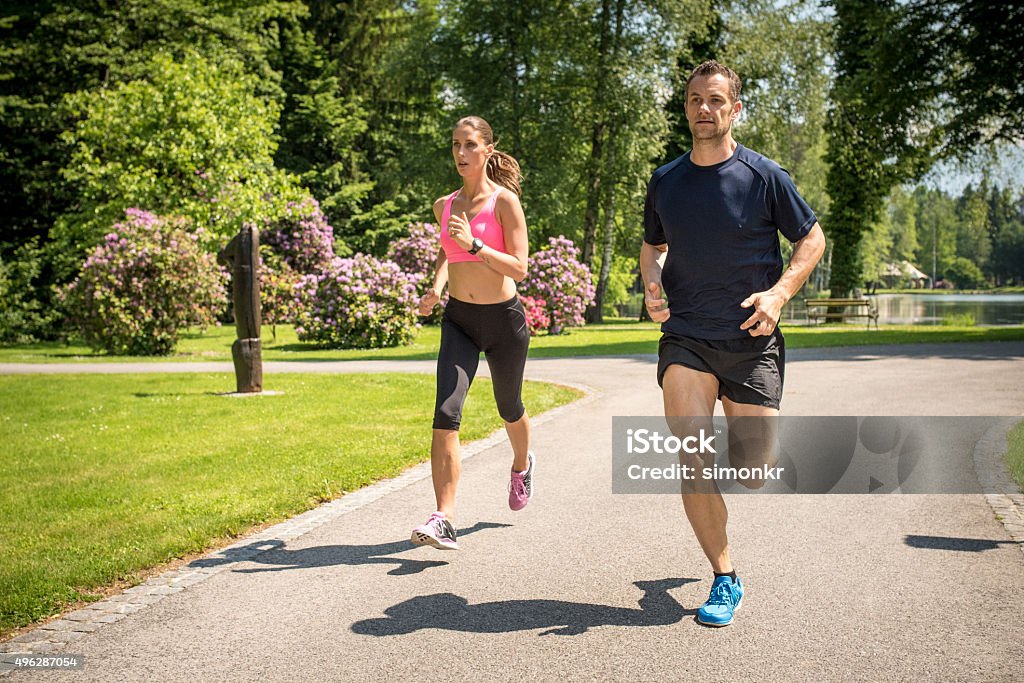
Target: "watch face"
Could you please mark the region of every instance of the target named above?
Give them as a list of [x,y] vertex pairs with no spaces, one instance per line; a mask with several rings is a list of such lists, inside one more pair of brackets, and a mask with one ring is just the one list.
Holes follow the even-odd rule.
[[484,244],[483,240],[480,238],[474,238],[472,244],[472,252],[474,253],[478,251],[483,248]]

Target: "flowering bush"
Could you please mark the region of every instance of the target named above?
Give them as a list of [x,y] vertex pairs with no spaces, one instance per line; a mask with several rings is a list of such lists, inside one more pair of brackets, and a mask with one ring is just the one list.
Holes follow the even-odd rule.
[[261,246],[266,245],[282,257],[285,264],[291,269],[302,275],[317,274],[323,271],[335,257],[334,244],[334,230],[328,223],[317,201],[310,197],[300,202],[290,201],[286,206],[283,217],[273,221],[262,228],[260,236]]
[[[389,245],[386,258],[396,263],[405,273],[421,276],[417,292],[421,298],[432,285],[436,261],[440,245],[440,232],[438,227],[430,223],[411,223],[408,227],[408,236],[398,238]],[[446,289],[441,295],[441,307],[435,307],[434,311],[423,320],[427,323],[432,324],[440,322],[441,315],[448,298],[448,293]]]
[[298,315],[300,302],[296,295],[296,290],[302,280],[302,275],[290,267],[284,260],[282,256],[267,245],[260,244],[260,287],[261,315],[263,324],[270,325],[273,337],[276,341],[276,325],[294,322]]
[[430,223],[411,223],[408,227],[408,236],[398,238],[389,245],[386,258],[398,264],[401,269],[408,273],[427,275],[433,272],[440,245],[440,232],[438,227]]
[[407,344],[411,342],[418,326],[416,315],[418,276],[402,272],[398,264],[358,253],[351,259],[336,258],[321,275],[305,275],[297,290],[297,297],[301,305],[295,330],[299,339],[337,348],[375,348]]
[[116,354],[139,355],[166,355],[173,351],[180,329],[189,325],[206,325],[214,322],[216,312],[227,304],[225,281],[226,275],[200,243],[206,234],[201,229],[189,233],[183,219],[166,219],[138,209],[128,209],[126,221],[113,225],[113,230],[88,256],[77,279],[61,290],[59,297],[68,313],[68,323],[91,347]]
[[580,252],[572,241],[562,236],[549,238],[549,245],[531,255],[528,274],[520,284],[520,292],[524,295],[545,301],[545,308],[550,318],[549,332],[557,335],[566,327],[584,325],[584,311],[593,302],[595,292],[589,268],[579,261]]
[[550,325],[550,319],[545,309],[546,303],[544,299],[537,299],[527,296],[520,296],[519,298],[524,308],[527,322],[530,330],[531,336],[535,336],[538,332],[547,330]]

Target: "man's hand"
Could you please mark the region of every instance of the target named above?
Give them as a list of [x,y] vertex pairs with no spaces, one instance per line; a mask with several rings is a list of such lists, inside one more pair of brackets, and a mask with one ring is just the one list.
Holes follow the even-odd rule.
[[653,321],[660,323],[667,321],[670,317],[670,313],[667,302],[663,296],[660,283],[654,282],[650,282],[645,293],[645,303],[649,314]]
[[430,288],[424,295],[419,302],[418,311],[421,316],[429,316],[433,310],[434,306],[438,304],[440,299],[438,292],[434,288]]
[[785,296],[772,290],[755,293],[746,298],[739,306],[746,308],[754,307],[754,313],[740,326],[740,330],[746,330],[752,336],[770,336],[775,330],[781,315],[782,308],[787,300]]

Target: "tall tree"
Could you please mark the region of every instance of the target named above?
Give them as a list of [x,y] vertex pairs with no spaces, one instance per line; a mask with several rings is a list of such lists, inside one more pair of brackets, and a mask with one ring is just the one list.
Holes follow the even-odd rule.
[[877,220],[886,198],[895,185],[922,172],[932,161],[938,138],[933,104],[938,90],[938,58],[920,45],[906,45],[887,38],[900,28],[901,14],[896,0],[831,0],[836,14],[834,39],[836,75],[831,94],[832,104],[827,123],[829,136],[827,189],[832,204],[825,228],[832,241],[830,284],[832,297],[844,297],[861,284],[860,240],[865,229]]
[[281,98],[280,75],[271,66],[271,54],[276,50],[280,26],[301,16],[306,10],[299,0],[127,0],[115,3],[98,0],[45,0],[29,2],[5,2],[0,16],[0,210],[7,217],[3,241],[22,242],[34,236],[45,237],[56,217],[66,212],[75,199],[59,175],[72,151],[60,142],[60,134],[71,126],[67,113],[60,105],[65,95],[82,90],[94,90],[145,77],[153,56],[159,53],[181,58],[188,49],[201,53],[212,63],[223,57],[241,62],[247,71],[258,76],[259,95],[271,101]]

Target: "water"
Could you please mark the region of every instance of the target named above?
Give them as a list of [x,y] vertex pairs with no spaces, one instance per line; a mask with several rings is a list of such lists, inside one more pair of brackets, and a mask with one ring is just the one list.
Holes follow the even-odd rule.
[[[876,297],[880,324],[910,324],[939,325],[945,316],[970,314],[977,325],[1024,325],[1024,294],[923,294],[881,294]],[[794,323],[806,322],[806,309],[801,301],[794,300],[787,305],[783,312],[783,321]],[[863,321],[859,318],[853,321]]]

